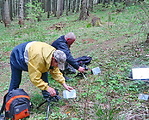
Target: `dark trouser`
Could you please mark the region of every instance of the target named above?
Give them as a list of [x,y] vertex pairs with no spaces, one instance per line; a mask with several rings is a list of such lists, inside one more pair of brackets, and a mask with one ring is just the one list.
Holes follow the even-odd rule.
[[[11,91],[11,90],[19,88],[20,82],[21,84],[22,72],[24,70],[20,70],[16,68],[12,65],[11,66],[11,80],[9,88],[9,91]],[[48,72],[44,72],[46,73],[42,73],[42,75],[41,79],[46,82],[48,83]]]
[[[43,73],[41,79],[49,84],[48,79],[48,72],[44,72],[46,73]],[[48,91],[44,90],[42,90],[42,94],[44,98],[48,98],[50,95],[50,93]]]
[[19,88],[19,86],[21,82],[22,74],[22,70],[20,70],[11,65],[11,79],[9,89],[10,92],[11,90]]
[[[21,82],[22,74],[22,70],[20,70],[16,68],[13,66],[11,66],[11,72],[12,72],[11,76],[11,80],[9,90],[10,91],[14,89],[20,88],[19,87],[19,86]],[[44,72],[46,73],[42,73],[41,79],[46,82],[48,83],[48,72]],[[42,93],[44,98],[48,98],[50,94],[45,90],[42,90]]]

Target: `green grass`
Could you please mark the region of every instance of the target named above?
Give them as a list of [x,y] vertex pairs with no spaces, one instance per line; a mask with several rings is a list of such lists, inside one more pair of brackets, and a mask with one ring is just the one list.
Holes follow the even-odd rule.
[[[66,83],[75,88],[77,92],[77,98],[68,100],[62,99],[51,107],[52,113],[49,118],[51,120],[59,119],[57,120],[85,120],[89,119],[102,120],[125,120],[126,118],[130,119],[139,116],[144,120],[149,119],[149,116],[146,114],[148,105],[147,101],[139,100],[138,97],[139,93],[145,93],[149,94],[149,84],[142,81],[133,81],[129,79],[129,76],[133,67],[140,67],[144,66],[148,68],[149,60],[147,56],[149,51],[147,42],[145,43],[148,26],[148,20],[140,6],[130,6],[126,8],[121,12],[117,13],[115,12],[116,8],[113,7],[109,8],[102,8],[99,4],[91,14],[101,18],[102,24],[104,26],[98,27],[87,26],[91,22],[91,18],[85,21],[78,21],[79,14],[73,14],[69,16],[64,16],[58,19],[52,17],[41,22],[31,23],[29,21],[25,21],[25,26],[20,29],[15,20],[10,28],[4,28],[4,24],[0,23],[0,48],[1,52],[0,59],[0,71],[1,75],[0,79],[1,83],[0,87],[1,89],[1,99],[8,89],[10,78],[9,56],[12,49],[17,45],[23,42],[35,40],[36,41],[43,41],[50,44],[60,36],[65,34],[71,31],[75,33],[77,37],[77,39],[70,49],[75,58],[81,56],[88,55],[92,57],[91,65],[86,66],[90,69],[87,72],[87,79],[79,78],[75,78],[73,74],[68,76],[74,77],[72,81]],[[31,97],[31,100],[34,105],[34,108],[30,117],[29,120],[42,120],[46,117],[45,112],[46,105],[43,105],[38,111],[36,108],[43,100],[40,90],[31,84],[27,72],[23,72],[22,82],[20,87],[26,90]],[[49,76],[50,85],[58,89],[61,97],[64,89],[61,85],[57,83]],[[91,69],[99,66],[101,69],[101,74],[96,76],[91,74]],[[63,30],[55,30],[50,27],[60,22],[64,24]],[[90,38],[94,42],[83,42],[83,40],[89,40]]]

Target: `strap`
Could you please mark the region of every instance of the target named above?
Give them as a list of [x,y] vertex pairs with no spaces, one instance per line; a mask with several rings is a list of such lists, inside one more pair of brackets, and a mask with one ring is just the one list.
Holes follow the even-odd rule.
[[36,109],[39,109],[43,104],[47,102],[47,100],[46,100],[40,104],[39,105]]
[[0,114],[2,114],[5,108],[6,101],[6,97],[8,93],[4,96],[3,101],[3,102],[0,112]]

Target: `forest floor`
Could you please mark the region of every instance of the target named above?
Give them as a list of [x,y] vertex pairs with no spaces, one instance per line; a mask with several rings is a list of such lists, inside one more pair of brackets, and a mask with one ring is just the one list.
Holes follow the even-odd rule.
[[[34,24],[27,21],[25,27],[19,28],[15,20],[10,28],[5,28],[1,22],[0,25],[0,47],[1,51],[0,54],[0,79],[1,83],[0,86],[0,105],[2,105],[2,100],[8,89],[11,75],[10,69],[9,58],[12,48],[21,43],[27,41],[42,41],[50,44],[60,36],[72,31],[77,35],[77,39],[71,47],[71,51],[74,58],[82,56],[88,56],[92,57],[91,63],[87,66],[89,69],[86,73],[86,78],[73,77],[78,73],[68,75],[73,80],[66,83],[73,87],[74,87],[77,92],[77,98],[73,99],[62,99],[51,106],[51,113],[48,120],[149,120],[149,111],[148,109],[149,105],[148,101],[138,99],[139,93],[149,94],[149,86],[148,81],[138,80],[133,80],[130,76],[132,67],[148,67],[149,65],[148,43],[146,43],[146,31],[148,28],[148,20],[143,13],[144,13],[140,6],[133,6],[127,7],[120,13],[112,12],[113,8],[101,8],[100,10],[98,5],[96,9],[92,14],[97,17],[100,17],[102,22],[102,26],[90,26],[91,17],[85,21],[79,21],[75,19],[78,18],[78,14],[74,14],[69,16],[64,16],[59,19],[54,18],[34,23]],[[34,107],[29,120],[41,120],[45,119],[46,103],[37,110],[36,108],[40,103],[44,101],[41,94],[41,91],[30,82],[27,72],[23,72],[22,81],[20,87],[21,88],[25,89],[30,96]],[[62,92],[64,88],[53,80],[49,74],[49,81],[51,86],[59,89],[60,96],[62,97]],[[92,75],[90,70],[96,67],[100,67],[101,71],[100,75]],[[61,30],[57,30],[53,27],[56,24],[63,24],[63,28]]]

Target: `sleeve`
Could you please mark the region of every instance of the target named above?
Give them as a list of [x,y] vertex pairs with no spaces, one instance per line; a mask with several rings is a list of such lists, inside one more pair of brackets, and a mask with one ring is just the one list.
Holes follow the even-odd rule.
[[33,84],[37,87],[42,90],[47,90],[48,86],[48,83],[44,82],[41,78],[42,74],[40,71],[42,71],[39,69],[43,67],[41,65],[39,68],[39,63],[36,61],[30,61],[28,64],[28,70],[30,79]]
[[51,69],[49,70],[51,75],[52,75],[52,78],[61,84],[65,83],[65,78],[64,78],[62,73],[60,71],[58,67],[57,67],[53,69]]
[[67,60],[66,61],[73,67],[78,70],[79,66],[77,62],[75,60],[71,54],[70,49],[68,47],[66,43],[61,43],[63,44],[59,45],[57,49],[62,51],[66,54],[67,58]]

